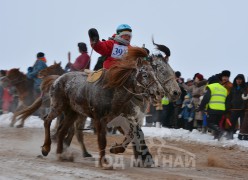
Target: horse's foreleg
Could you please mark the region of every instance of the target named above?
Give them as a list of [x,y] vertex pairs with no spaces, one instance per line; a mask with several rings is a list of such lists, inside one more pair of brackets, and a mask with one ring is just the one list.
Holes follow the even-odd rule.
[[56,122],[54,128],[50,131],[52,131],[51,139],[56,142],[57,140],[57,134],[59,130],[62,126],[63,121],[64,117],[64,114],[62,114],[58,116],[56,120]]
[[71,127],[73,127],[73,124],[77,117],[77,114],[74,112],[70,110],[69,112],[65,112],[65,115],[62,126],[59,130],[58,135],[57,150],[57,154],[59,159],[61,160],[64,158],[61,155],[63,151],[63,143],[65,136],[68,132],[68,129]]
[[75,132],[78,141],[81,147],[81,149],[83,152],[83,157],[92,157],[92,155],[88,153],[84,143],[84,135],[82,131],[82,127],[83,129],[85,125],[86,118],[85,116],[81,116],[76,120],[75,125],[75,130],[76,134]]
[[73,137],[75,133],[75,128],[72,124],[71,126],[68,130],[67,135],[65,138],[64,143],[67,147],[69,147],[72,141]]
[[45,135],[44,143],[42,147],[42,154],[45,156],[47,156],[50,151],[51,145],[50,129],[51,124],[52,120],[58,116],[58,112],[53,108],[52,108],[49,114],[45,117],[44,121]]
[[154,163],[154,162],[147,146],[145,142],[144,135],[144,134],[139,125],[138,124],[135,128],[135,136],[132,143],[133,145],[133,150],[135,158],[138,163],[137,165],[141,167],[151,167]]
[[109,167],[109,166],[105,157],[105,152],[107,140],[106,142],[106,125],[104,120],[102,118],[101,123],[99,119],[95,119],[95,125],[97,133],[97,137],[99,149],[99,163],[100,167],[102,167],[104,169],[112,169],[112,167]]
[[[110,152],[114,154],[123,153],[128,145],[132,140],[133,139],[129,136],[128,138],[127,135],[121,144],[117,144],[117,143],[110,148]],[[118,129],[124,136],[124,132],[121,127],[117,127],[117,131]]]

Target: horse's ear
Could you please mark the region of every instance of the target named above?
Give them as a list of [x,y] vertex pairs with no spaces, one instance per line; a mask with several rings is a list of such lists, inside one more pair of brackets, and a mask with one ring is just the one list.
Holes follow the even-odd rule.
[[60,66],[61,66],[61,61],[57,64]]
[[165,62],[167,62],[168,64],[169,60],[169,56],[165,56],[164,58]]
[[57,63],[55,59],[54,61],[54,65],[58,64]]

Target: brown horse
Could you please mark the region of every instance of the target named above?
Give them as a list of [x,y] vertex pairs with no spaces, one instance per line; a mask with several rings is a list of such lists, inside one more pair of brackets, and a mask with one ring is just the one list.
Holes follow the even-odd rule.
[[[48,92],[49,94],[49,89],[54,80],[58,78],[61,75],[65,73],[64,69],[61,67],[61,63],[58,63],[54,62],[54,64],[40,71],[38,76],[43,79],[42,82],[41,87],[42,95],[35,100],[33,104],[27,107],[22,110],[15,113],[16,117],[21,120],[21,124],[24,124],[25,120],[40,108],[49,108],[50,106],[50,102]],[[81,130],[80,131],[81,127],[84,127],[85,121],[86,120],[82,118],[82,119],[78,118],[75,123],[75,127],[73,126],[69,129],[68,135],[64,141],[65,145],[70,146],[71,141],[75,133],[82,150],[83,154],[82,153],[83,157],[92,157],[87,151],[83,141],[83,134]],[[62,123],[63,118],[63,114],[58,117],[57,118],[56,125],[54,129],[55,133],[52,137],[56,140],[56,132],[59,128]],[[45,78],[48,77],[49,75],[49,78]]]
[[[35,99],[34,94],[33,84],[33,80],[28,79],[26,75],[24,73],[20,72],[18,68],[12,68],[14,69],[9,70],[6,77],[10,84],[16,88],[19,99],[17,109],[16,107],[16,111],[19,111],[24,108],[32,104]],[[10,126],[14,126],[15,122],[16,122],[16,118],[15,113],[12,118],[12,120]],[[16,126],[19,127],[21,126]]]
[[[85,73],[75,72],[68,73],[61,76],[55,81],[50,89],[51,105],[50,112],[44,120],[45,134],[45,139],[44,144],[42,147],[42,151],[43,155],[47,155],[49,153],[51,144],[50,133],[50,127],[51,121],[63,112],[64,112],[65,116],[62,127],[59,129],[57,149],[57,154],[60,155],[63,150],[63,139],[68,130],[68,129],[79,116],[84,117],[90,117],[94,119],[94,123],[97,131],[98,141],[100,152],[100,165],[103,165],[107,163],[104,157],[105,156],[106,140],[106,123],[123,113],[126,104],[135,96],[141,96],[147,100],[151,97],[153,101],[159,100],[164,94],[162,87],[155,76],[152,68],[148,62],[142,59],[147,56],[146,52],[140,48],[130,48],[128,52],[128,58],[123,61],[120,61],[111,67],[108,71],[104,71],[103,77],[94,83],[90,83],[86,81],[87,77]],[[143,156],[150,156],[149,151]]]
[[[40,116],[45,115],[46,108],[50,106],[48,94],[44,94],[43,98],[39,97],[36,99],[34,96],[34,91],[32,81],[33,80],[27,79],[27,77],[17,69],[13,69],[11,70],[10,70],[7,76],[7,77],[11,83],[12,84],[16,87],[19,95],[19,102],[22,102],[22,99],[26,100],[21,107],[17,108],[12,119],[11,126],[13,126],[14,125],[16,121],[18,116],[22,114],[22,116],[17,119],[21,119],[21,123],[16,127],[23,127],[24,125],[25,120],[36,111],[40,108],[41,114],[42,115]],[[54,64],[46,68],[39,72],[39,78],[44,78],[49,75],[61,75],[65,72],[61,66],[61,62],[57,64],[55,60]],[[24,81],[20,79],[25,79],[25,81]],[[26,101],[29,100],[28,102]]]
[[43,79],[44,78],[50,75],[59,75],[59,76],[65,73],[65,71],[61,66],[61,62],[57,63],[56,62],[55,60],[54,64],[44,69],[39,72],[38,77]]

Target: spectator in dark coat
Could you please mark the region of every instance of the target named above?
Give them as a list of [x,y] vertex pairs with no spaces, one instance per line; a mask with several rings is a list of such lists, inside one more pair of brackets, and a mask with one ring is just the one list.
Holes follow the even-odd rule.
[[238,74],[234,79],[233,83],[233,87],[232,87],[230,92],[227,98],[226,103],[227,111],[228,109],[231,113],[231,126],[229,131],[230,135],[229,138],[232,139],[233,137],[233,133],[235,133],[237,128],[236,127],[239,117],[240,119],[240,126],[242,126],[243,118],[244,120],[245,108],[245,102],[242,98],[242,93],[243,95],[246,91],[246,89],[245,78],[243,74]]
[[184,80],[181,76],[181,72],[180,71],[176,71],[175,74],[176,81],[178,82],[181,92],[182,92],[179,99],[175,102],[172,103],[174,103],[173,118],[171,118],[171,126],[177,129],[177,128],[181,128],[183,127],[183,123],[184,122],[180,121],[181,119],[178,118],[178,116],[181,112],[181,108],[184,100],[184,98],[187,93],[185,90],[181,85],[183,82],[184,84]]

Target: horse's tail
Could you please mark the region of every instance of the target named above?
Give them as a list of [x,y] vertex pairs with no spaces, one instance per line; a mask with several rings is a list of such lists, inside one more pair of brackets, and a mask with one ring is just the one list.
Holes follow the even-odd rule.
[[14,116],[17,117],[23,121],[25,120],[41,107],[47,100],[47,96],[46,95],[44,95],[48,93],[50,88],[53,83],[59,76],[55,75],[51,75],[53,76],[48,76],[44,79],[43,80],[41,86],[41,96],[38,97],[33,103],[33,104],[22,110],[15,113]]
[[14,116],[17,117],[23,121],[27,119],[30,116],[41,107],[42,103],[42,96],[38,97],[33,103],[33,104],[22,110],[14,113]]

